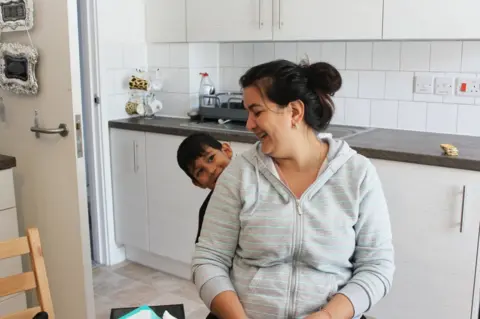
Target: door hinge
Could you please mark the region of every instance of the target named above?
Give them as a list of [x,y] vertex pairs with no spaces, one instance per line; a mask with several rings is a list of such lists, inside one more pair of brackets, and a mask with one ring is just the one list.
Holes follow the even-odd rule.
[[96,94],[94,96],[94,103],[97,105],[99,105],[101,100],[100,101],[100,97]]

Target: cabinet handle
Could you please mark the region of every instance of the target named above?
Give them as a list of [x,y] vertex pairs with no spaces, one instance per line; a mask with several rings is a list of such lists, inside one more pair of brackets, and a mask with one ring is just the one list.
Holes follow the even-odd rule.
[[466,189],[466,188],[465,184],[463,187],[462,196],[461,214],[460,227],[460,233],[463,233],[464,218],[465,214],[464,210],[465,208]]
[[278,11],[279,25],[279,29],[281,29],[283,25],[283,23],[281,19],[282,19],[281,8],[282,4],[282,0],[278,0]]
[[262,0],[258,0],[258,5],[259,5],[258,9],[259,13],[259,29],[262,29],[263,25],[262,18]]
[[136,174],[138,170],[137,159],[137,151],[138,147],[136,141],[133,141],[133,161],[134,167],[134,171]]

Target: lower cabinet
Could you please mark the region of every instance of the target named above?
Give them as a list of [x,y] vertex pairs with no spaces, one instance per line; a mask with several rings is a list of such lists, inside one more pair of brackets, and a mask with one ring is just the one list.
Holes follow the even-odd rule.
[[149,222],[147,208],[147,171],[145,155],[145,133],[120,129],[110,129],[111,153],[112,177],[114,219],[115,227],[115,236],[118,244],[129,246],[148,251],[149,247]]
[[198,211],[209,192],[193,185],[192,181],[178,166],[176,156],[178,147],[185,137],[170,135],[150,133],[146,133],[146,158],[148,170],[147,181],[149,222],[148,226],[149,232],[150,252],[165,257],[184,263],[191,264],[198,226]]
[[478,256],[480,213],[480,172],[465,171],[461,170],[380,160],[372,160],[382,181],[390,212],[395,252],[396,271],[391,292],[370,311],[369,315],[379,319],[414,319],[439,318],[478,319],[478,299],[480,288],[476,282],[478,270]]

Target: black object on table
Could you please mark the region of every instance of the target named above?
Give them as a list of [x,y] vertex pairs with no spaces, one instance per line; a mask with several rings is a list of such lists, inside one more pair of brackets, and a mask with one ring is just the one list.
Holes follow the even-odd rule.
[[[182,304],[177,304],[173,305],[150,306],[149,306],[158,316],[162,318],[165,311],[167,311],[173,316],[178,319],[185,319],[185,313],[184,308]],[[133,311],[139,307],[129,307],[127,308],[114,308],[111,310],[110,319],[117,319]]]

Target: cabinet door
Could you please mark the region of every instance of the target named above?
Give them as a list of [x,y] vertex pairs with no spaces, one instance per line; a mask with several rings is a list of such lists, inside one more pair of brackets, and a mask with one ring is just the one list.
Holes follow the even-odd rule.
[[[477,270],[477,257],[480,217],[480,173],[429,166],[373,160],[382,181],[390,212],[395,252],[396,271],[391,292],[386,298],[373,307],[369,315],[378,318],[398,319],[453,318],[463,319],[478,318],[478,286],[474,289]],[[467,187],[463,201],[463,185]],[[463,211],[463,227],[461,232],[462,209]]]
[[149,246],[148,237],[148,222],[146,200],[146,174],[145,151],[145,133],[119,129],[110,129],[113,200],[114,210],[116,239],[118,243],[148,251]]
[[274,4],[273,23],[273,35],[274,40],[330,40],[353,39],[381,39],[382,35],[382,14],[383,0],[334,0],[273,0]]
[[237,41],[272,40],[272,0],[187,0],[187,38],[189,42],[216,41]]
[[468,39],[480,37],[480,1],[475,0],[384,0],[384,24],[383,39]]
[[190,264],[192,259],[198,226],[199,209],[209,192],[193,185],[192,182],[180,168],[177,163],[176,155],[178,147],[185,137],[180,136],[146,133],[148,177],[147,175],[148,195],[149,227],[150,231],[150,252],[168,258],[185,263]]
[[186,4],[185,0],[146,0],[145,6],[146,8],[145,16],[146,20],[146,34],[147,42],[151,43],[158,42],[186,42]]

